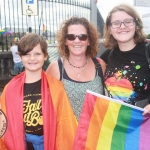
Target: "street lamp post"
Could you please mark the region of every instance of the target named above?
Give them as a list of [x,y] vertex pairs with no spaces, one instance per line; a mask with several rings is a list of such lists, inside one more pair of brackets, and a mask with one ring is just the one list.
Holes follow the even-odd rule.
[[27,15],[28,17],[28,32],[31,33],[32,32],[31,19],[31,15],[34,16],[38,15],[38,0],[22,0],[22,15]]
[[97,26],[97,6],[96,5],[97,1],[95,0],[91,0],[91,5],[90,18],[91,22],[95,25],[96,28]]
[[43,16],[43,11],[42,9],[41,14],[39,25],[39,36],[40,34],[40,30],[41,24],[41,20]]
[[29,29],[29,33],[33,32],[32,31],[32,29],[31,25],[32,27],[31,22],[31,15],[28,15],[28,24],[29,28],[27,29]]

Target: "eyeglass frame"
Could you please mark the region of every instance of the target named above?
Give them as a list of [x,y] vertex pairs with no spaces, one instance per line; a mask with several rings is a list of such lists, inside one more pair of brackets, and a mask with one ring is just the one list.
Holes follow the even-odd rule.
[[[86,41],[87,40],[88,36],[87,34],[81,34],[77,35],[73,34],[67,34],[65,37],[67,38],[67,40],[72,41],[73,41],[78,37],[79,40],[82,41]],[[69,35],[73,35],[75,39],[71,40],[68,39],[68,36]],[[86,39],[80,39],[83,38],[79,36],[83,36],[81,35],[86,35],[86,38],[85,36]]]
[[[124,26],[128,27],[129,26],[133,26],[134,25],[134,21],[135,22],[137,21],[134,19],[126,19],[126,20],[121,22],[120,20],[120,25],[119,26],[114,28],[112,27],[112,23],[116,23],[115,22],[111,22],[110,25],[113,29],[120,28],[123,23],[124,25]],[[133,24],[131,25],[127,25],[126,26],[125,21],[129,21],[127,20],[132,20],[133,21]],[[117,22],[117,21],[116,20],[116,22]]]

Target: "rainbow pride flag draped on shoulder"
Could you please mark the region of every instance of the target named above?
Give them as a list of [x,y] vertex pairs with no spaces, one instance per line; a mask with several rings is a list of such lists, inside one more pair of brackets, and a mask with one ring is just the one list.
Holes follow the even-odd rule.
[[120,101],[114,100],[105,96],[94,93],[90,91],[87,91],[85,100],[82,112],[80,118],[78,126],[75,140],[73,150],[150,150],[150,116],[148,115],[144,116],[142,115],[143,109],[125,103]]

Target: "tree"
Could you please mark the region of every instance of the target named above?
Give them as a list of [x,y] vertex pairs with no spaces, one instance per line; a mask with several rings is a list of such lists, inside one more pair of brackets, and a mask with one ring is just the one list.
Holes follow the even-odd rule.
[[150,39],[150,34],[148,34],[147,37],[147,39]]

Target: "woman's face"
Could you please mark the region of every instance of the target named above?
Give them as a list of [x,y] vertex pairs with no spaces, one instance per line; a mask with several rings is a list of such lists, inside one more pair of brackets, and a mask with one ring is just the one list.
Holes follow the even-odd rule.
[[[114,13],[112,13],[111,22],[112,23],[110,27],[110,35],[111,33],[113,37],[117,40],[118,44],[124,43],[129,44],[130,42],[130,44],[134,43],[134,36],[136,29],[136,25],[133,17],[127,14],[126,12],[122,11],[118,11]],[[121,26],[120,24],[121,22]]]
[[[72,25],[68,26],[68,31],[67,35],[68,35],[66,38],[66,44],[68,47],[70,54],[71,55],[77,55],[75,56],[85,55],[86,53],[87,46],[90,45],[89,42],[89,41],[86,28],[82,25],[78,24],[79,25]],[[80,37],[75,37],[78,36]],[[75,38],[72,38],[73,37]]]

